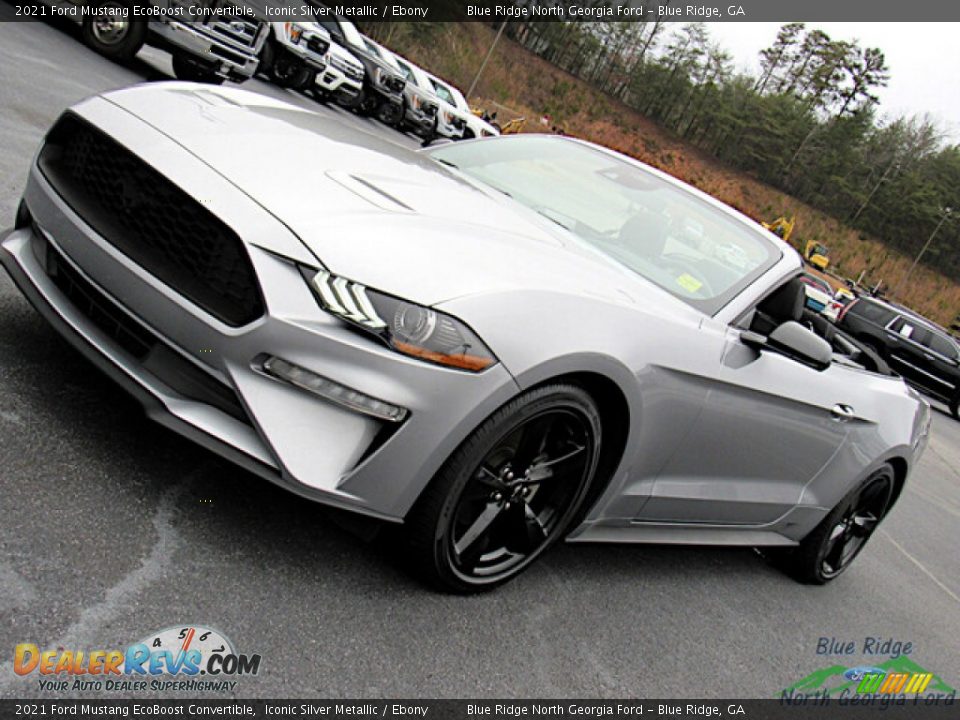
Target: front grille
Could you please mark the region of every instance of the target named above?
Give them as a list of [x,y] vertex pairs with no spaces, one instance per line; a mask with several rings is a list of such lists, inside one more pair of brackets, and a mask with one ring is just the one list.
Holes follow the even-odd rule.
[[391,76],[386,79],[385,84],[389,90],[395,93],[402,93],[405,86],[405,80],[395,76]]
[[256,49],[258,36],[262,24],[252,19],[228,0],[215,0],[209,7],[217,10],[218,15],[210,14],[217,19],[209,20],[202,24],[217,38],[236,46],[251,49]]
[[[133,320],[110,299],[88,281],[52,245],[46,243],[46,272],[72,305],[149,372],[184,398],[210,405],[248,425],[250,420],[236,394],[233,390],[199,368],[172,349],[152,332]],[[37,238],[42,237],[42,233],[35,231]]]
[[335,55],[331,55],[330,64],[335,68],[339,69],[348,78],[357,82],[362,82],[364,77],[364,70],[356,65],[350,63]]
[[309,37],[307,40],[307,49],[318,55],[325,55],[329,47],[329,42],[321,37]]
[[133,153],[74,115],[66,114],[51,131],[39,157],[39,165],[45,177],[76,213],[107,241],[157,278],[224,323],[236,327],[252,322],[263,314],[264,307],[252,265],[241,240],[234,232],[199,203]]

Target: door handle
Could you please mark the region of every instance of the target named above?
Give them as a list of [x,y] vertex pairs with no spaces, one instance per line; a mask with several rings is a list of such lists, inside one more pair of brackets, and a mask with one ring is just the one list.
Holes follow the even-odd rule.
[[847,422],[855,417],[855,411],[851,406],[843,404],[835,404],[831,410],[831,415],[833,419],[839,422]]

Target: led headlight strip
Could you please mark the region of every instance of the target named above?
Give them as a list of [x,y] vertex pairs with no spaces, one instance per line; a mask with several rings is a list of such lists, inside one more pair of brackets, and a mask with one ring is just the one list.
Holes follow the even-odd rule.
[[472,330],[459,320],[447,314],[370,289],[363,285],[332,274],[325,270],[300,268],[323,309],[374,334],[396,351],[425,361],[472,372],[483,370],[498,362],[493,354]]

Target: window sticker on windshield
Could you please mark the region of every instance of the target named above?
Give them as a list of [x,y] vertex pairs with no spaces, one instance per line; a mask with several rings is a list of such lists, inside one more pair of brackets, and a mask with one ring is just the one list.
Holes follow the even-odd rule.
[[702,283],[687,273],[685,273],[676,278],[677,284],[687,291],[691,293],[697,292],[702,287]]

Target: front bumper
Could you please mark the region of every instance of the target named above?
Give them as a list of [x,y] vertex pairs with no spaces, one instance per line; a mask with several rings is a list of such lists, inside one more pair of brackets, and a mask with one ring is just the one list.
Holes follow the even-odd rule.
[[436,119],[436,131],[439,136],[455,140],[462,138],[465,126],[462,120],[455,117],[452,122],[448,122],[443,119],[443,112],[440,111]]
[[356,81],[346,76],[345,73],[330,63],[323,72],[317,74],[315,81],[316,86],[325,92],[350,98],[355,98],[361,93],[362,87],[362,81]]
[[200,63],[215,69],[218,75],[229,78],[249,79],[254,75],[259,61],[258,57],[253,48],[244,49],[227,43],[212,36],[202,23],[189,23],[170,21],[149,24],[153,41],[172,52],[184,52],[192,56]]
[[294,43],[285,38],[279,38],[277,41],[280,48],[312,70],[320,72],[327,68],[326,51],[322,54],[317,53],[311,49],[309,38],[302,38],[300,42]]
[[436,116],[415,108],[409,101],[406,105],[406,110],[404,118],[408,125],[412,126],[415,131],[424,134],[433,132],[436,122]]
[[[487,416],[519,391],[511,376],[500,364],[478,374],[454,371],[400,355],[321,311],[294,262],[318,264],[284,226],[230,183],[161,134],[102,101],[89,101],[83,116],[112,135],[196,198],[202,190],[207,207],[243,237],[263,293],[266,310],[261,318],[239,328],[226,326],[156,279],[106,241],[66,205],[34,164],[23,196],[34,225],[12,231],[0,242],[0,260],[27,298],[57,330],[95,364],[140,400],[151,418],[285,488],[316,501],[399,522],[453,449]],[[235,396],[242,412],[237,416],[170,381],[150,364],[136,358],[52,279],[44,262],[48,246],[110,306],[109,312],[148,333],[167,356]],[[266,375],[261,369],[262,357],[278,356],[343,385],[408,409],[409,415],[402,424],[387,423],[331,403]]]

